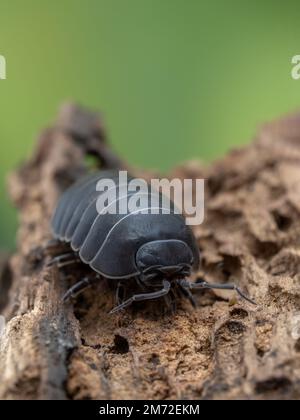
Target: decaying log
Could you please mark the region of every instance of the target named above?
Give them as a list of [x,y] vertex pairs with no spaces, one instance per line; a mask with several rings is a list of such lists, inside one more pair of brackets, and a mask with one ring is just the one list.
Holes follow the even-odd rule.
[[0,398],[5,399],[217,399],[246,399],[300,398],[300,114],[264,126],[252,144],[209,166],[195,162],[176,168],[170,176],[206,179],[206,219],[203,225],[195,229],[203,257],[201,274],[208,281],[235,282],[259,303],[256,308],[224,292],[201,292],[196,295],[198,306],[194,311],[187,302],[181,302],[176,314],[163,314],[159,304],[140,305],[113,316],[108,314],[113,304],[115,293],[104,283],[94,287],[72,303],[63,306],[61,298],[68,286],[80,276],[80,270],[71,267],[63,272],[45,266],[48,259],[44,246],[50,239],[49,221],[54,207],[62,191],[87,170],[86,156],[91,155],[104,167],[108,165],[125,166],[113,157],[106,142],[103,128],[98,117],[73,106],[63,108],[56,125],[42,134],[33,157],[10,178],[10,193],[20,215],[20,228],[18,234],[18,249],[6,268],[10,278],[5,287],[10,296],[1,302],[2,314],[8,323],[0,339]]

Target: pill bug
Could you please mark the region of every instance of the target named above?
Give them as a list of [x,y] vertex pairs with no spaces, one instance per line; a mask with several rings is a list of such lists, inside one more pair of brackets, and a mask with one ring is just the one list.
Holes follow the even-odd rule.
[[[95,282],[105,278],[112,281],[117,281],[117,305],[111,312],[113,313],[125,308],[135,302],[165,297],[166,302],[172,303],[176,300],[174,291],[188,298],[194,306],[194,301],[191,290],[196,289],[218,289],[235,290],[244,298],[253,303],[233,284],[211,284],[204,281],[191,282],[186,279],[200,268],[200,252],[192,230],[186,225],[184,217],[176,212],[173,204],[166,210],[163,205],[163,196],[158,192],[139,193],[127,191],[125,195],[120,194],[123,185],[119,184],[119,171],[100,171],[81,179],[67,190],[60,199],[52,219],[51,225],[54,237],[58,240],[70,244],[72,252],[56,257],[50,262],[49,266],[56,264],[60,267],[76,262],[88,264],[96,275],[90,278],[85,278],[69,289],[64,297],[64,301],[78,294]],[[99,209],[98,200],[102,192],[97,191],[97,182],[108,178],[114,183],[118,199],[112,204],[125,207],[126,212],[111,214],[105,206]],[[121,301],[120,293],[121,287],[133,279],[142,292]],[[129,202],[135,193],[135,199],[143,200],[146,205],[140,210],[130,211]],[[153,207],[153,202],[160,204]],[[129,177],[128,182],[133,179]]]

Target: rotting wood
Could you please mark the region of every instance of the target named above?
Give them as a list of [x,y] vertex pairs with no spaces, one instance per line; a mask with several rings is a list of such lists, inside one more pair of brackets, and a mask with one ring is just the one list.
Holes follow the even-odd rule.
[[46,267],[47,258],[43,246],[50,239],[49,220],[58,198],[63,190],[86,171],[86,155],[92,155],[103,165],[126,166],[114,158],[106,142],[101,120],[77,107],[69,105],[63,109],[56,125],[42,134],[32,159],[10,177],[9,190],[20,215],[17,252],[10,260],[10,282],[9,299],[2,312],[8,322],[0,343],[0,398],[5,399],[172,399],[176,398],[193,399],[275,399],[300,398],[300,189],[300,116],[296,115],[264,126],[253,143],[208,166],[195,162],[178,167],[169,175],[184,178],[206,178],[206,221],[195,230],[203,257],[202,276],[209,281],[234,281],[260,304],[256,308],[221,291],[196,293],[198,307],[195,311],[183,301],[175,315],[162,315],[157,304],[141,305],[114,316],[107,314],[113,303],[113,293],[105,282],[88,291],[73,304],[62,305],[61,298],[69,283],[80,275],[80,271],[71,268],[64,274]]

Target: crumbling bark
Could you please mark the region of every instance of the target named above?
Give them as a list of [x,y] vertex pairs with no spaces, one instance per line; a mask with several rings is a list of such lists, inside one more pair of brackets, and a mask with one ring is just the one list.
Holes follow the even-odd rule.
[[[9,276],[9,300],[0,303],[8,324],[0,340],[0,398],[5,399],[175,399],[300,398],[300,364],[300,116],[296,115],[263,127],[254,143],[207,167],[195,162],[176,169],[171,175],[188,178],[206,178],[206,221],[195,230],[203,257],[201,274],[207,281],[236,282],[259,303],[257,308],[224,292],[201,292],[196,295],[198,306],[194,311],[187,302],[182,302],[176,314],[162,314],[155,303],[139,306],[113,316],[108,313],[113,304],[113,291],[104,283],[88,291],[73,304],[62,305],[61,298],[69,284],[77,279],[80,272],[71,268],[64,272],[45,267],[48,257],[43,248],[50,238],[49,221],[54,207],[62,191],[86,171],[85,156],[92,154],[104,166],[112,162],[112,156],[105,142],[104,130],[96,117],[70,105],[62,111],[57,126],[42,134],[33,158],[10,178],[10,193],[21,214],[17,253],[12,257],[6,272]],[[116,167],[122,164],[118,161],[113,161]]]

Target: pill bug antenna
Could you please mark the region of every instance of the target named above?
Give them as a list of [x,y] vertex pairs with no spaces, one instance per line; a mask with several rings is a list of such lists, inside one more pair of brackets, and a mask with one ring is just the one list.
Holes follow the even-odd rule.
[[184,279],[179,281],[179,284],[184,288],[188,290],[204,289],[217,290],[230,290],[234,291],[241,297],[245,300],[254,305],[257,306],[257,303],[253,300],[244,294],[236,285],[232,284],[218,284],[208,283],[205,281],[201,280],[195,283],[190,282]]

